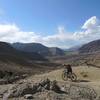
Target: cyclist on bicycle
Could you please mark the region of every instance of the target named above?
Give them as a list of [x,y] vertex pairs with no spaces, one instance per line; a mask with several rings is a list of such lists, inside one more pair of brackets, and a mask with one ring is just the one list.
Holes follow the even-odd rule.
[[64,68],[64,69],[67,73],[68,75],[71,74],[72,74],[72,68],[70,64],[65,65],[67,64],[63,64]]
[[65,65],[67,64],[63,64],[64,68],[62,75],[62,79],[65,81],[69,80],[68,79],[68,78],[72,80],[72,81],[76,81],[77,79],[77,75],[76,77],[75,73],[73,73],[71,65],[69,64]]

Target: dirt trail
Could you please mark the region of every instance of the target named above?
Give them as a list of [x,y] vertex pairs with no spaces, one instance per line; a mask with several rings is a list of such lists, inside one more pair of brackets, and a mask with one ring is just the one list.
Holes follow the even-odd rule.
[[[69,80],[65,83],[68,84],[72,84],[70,83],[79,84],[88,85],[92,87],[97,90],[99,94],[100,92],[100,68],[90,67],[89,68],[86,66],[79,66],[77,67],[73,67],[73,70],[76,75],[77,75],[78,81],[76,82],[72,82]],[[51,72],[42,74],[43,75],[36,75],[32,76],[29,78],[27,78],[27,81],[34,81],[32,82],[41,81],[39,80],[48,78],[51,80],[56,80],[60,82],[61,83],[66,82],[62,80],[61,76],[63,69],[58,69],[60,70],[55,70]],[[84,74],[88,75],[85,77],[82,75]]]

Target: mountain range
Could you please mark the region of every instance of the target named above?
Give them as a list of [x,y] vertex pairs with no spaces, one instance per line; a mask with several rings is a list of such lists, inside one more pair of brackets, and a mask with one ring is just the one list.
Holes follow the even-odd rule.
[[30,53],[35,52],[43,56],[63,56],[64,55],[64,51],[62,49],[55,47],[47,47],[39,43],[13,43],[12,46],[16,49],[21,51],[28,52]]

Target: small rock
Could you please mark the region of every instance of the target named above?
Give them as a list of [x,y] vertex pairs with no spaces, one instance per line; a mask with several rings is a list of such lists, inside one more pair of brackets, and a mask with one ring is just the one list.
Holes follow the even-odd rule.
[[23,96],[25,97],[23,98],[28,99],[33,99],[33,95],[31,94],[27,94]]
[[65,87],[63,85],[61,88],[62,91],[66,91]]

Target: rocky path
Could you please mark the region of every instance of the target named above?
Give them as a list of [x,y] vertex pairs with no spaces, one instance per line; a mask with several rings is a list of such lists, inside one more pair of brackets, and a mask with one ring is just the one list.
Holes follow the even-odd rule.
[[36,83],[24,81],[14,84],[4,85],[0,86],[0,95],[1,99],[0,100],[99,100],[98,97],[99,99],[99,94],[97,92],[94,88],[90,86],[85,84],[81,84],[72,82],[66,82],[52,81],[48,79],[46,79]]
[[29,77],[25,79],[19,81],[13,84],[0,85],[0,100],[100,100],[100,82],[99,80],[91,81],[86,81],[86,79],[88,80],[89,78],[85,78],[82,82],[82,80],[76,82],[72,82],[69,80],[66,82],[61,80],[61,75],[60,75],[61,70],[57,70],[52,72],[51,72],[40,75],[37,75]]

